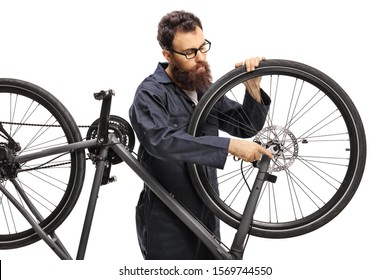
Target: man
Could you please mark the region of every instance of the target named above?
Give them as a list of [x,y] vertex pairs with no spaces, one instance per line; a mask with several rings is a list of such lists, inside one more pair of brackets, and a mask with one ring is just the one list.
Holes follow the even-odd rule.
[[[218,137],[218,129],[210,127],[205,129],[205,136],[193,137],[186,132],[191,115],[198,101],[210,86],[212,81],[209,66],[205,57],[212,44],[204,38],[201,20],[190,12],[174,11],[164,16],[159,23],[157,38],[167,63],[159,63],[155,72],[144,80],[137,89],[129,114],[132,125],[140,142],[139,159],[157,180],[166,188],[214,234],[219,238],[219,222],[199,198],[190,180],[186,164],[188,162],[207,166],[210,175],[214,173],[216,168],[223,168],[228,153],[250,162],[260,159],[262,153],[272,156],[266,149],[252,141]],[[185,225],[145,186],[140,196],[136,211],[137,232],[141,250],[145,259],[213,259],[214,257],[209,251]],[[260,79],[256,79],[254,88],[247,87],[245,95],[244,111],[251,112],[251,108],[263,107],[261,126],[262,125],[270,102],[269,98],[260,88]],[[253,71],[263,58],[255,57],[236,64],[236,68],[245,64],[247,71]],[[222,110],[227,112],[235,111],[240,104],[230,100],[216,104]],[[219,128],[231,134],[233,129],[225,125]]]

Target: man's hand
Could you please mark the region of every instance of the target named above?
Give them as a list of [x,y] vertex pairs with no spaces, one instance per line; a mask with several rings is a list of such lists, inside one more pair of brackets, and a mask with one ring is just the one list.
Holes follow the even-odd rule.
[[233,155],[238,157],[243,160],[247,162],[252,162],[260,160],[262,155],[263,154],[271,158],[273,158],[273,157],[272,153],[257,143],[256,142],[238,139],[230,139],[229,147],[228,148],[228,152]]
[[235,66],[237,68],[241,66],[246,66],[246,70],[249,72],[255,70],[255,68],[259,66],[260,62],[265,60],[267,59],[263,56],[264,57],[254,57],[247,59],[242,62],[236,63]]
[[[245,82],[244,83],[247,90],[251,95],[257,102],[261,102],[260,85],[261,80],[261,76],[254,78]],[[236,63],[235,66],[236,68],[245,65],[247,71],[249,72],[255,70],[255,68],[259,66],[260,62],[267,59],[264,57],[253,57],[248,59],[247,59],[243,62]]]

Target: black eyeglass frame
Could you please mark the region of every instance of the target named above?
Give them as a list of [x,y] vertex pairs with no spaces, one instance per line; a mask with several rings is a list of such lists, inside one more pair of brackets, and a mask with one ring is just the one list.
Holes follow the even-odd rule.
[[[175,53],[182,55],[186,57],[186,59],[190,60],[196,57],[196,56],[199,50],[202,53],[207,53],[211,48],[211,42],[206,39],[205,38],[205,42],[198,48],[193,48],[189,49],[185,52],[180,52],[176,51],[173,49],[168,49],[170,52]],[[206,51],[202,51],[202,48],[206,47],[204,46],[208,46],[208,48]],[[187,56],[191,53],[194,53],[189,56]]]

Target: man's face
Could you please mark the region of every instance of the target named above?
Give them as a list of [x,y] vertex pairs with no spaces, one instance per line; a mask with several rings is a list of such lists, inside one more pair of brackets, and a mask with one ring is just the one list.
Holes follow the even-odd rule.
[[[205,91],[210,87],[212,80],[210,68],[206,60],[208,54],[198,51],[195,57],[191,59],[187,59],[184,55],[172,52],[171,55],[171,72],[174,78],[184,89],[189,90]],[[177,32],[177,33],[173,42],[173,49],[178,52],[185,53],[191,49],[197,49],[205,44],[203,32],[198,26],[194,32]]]

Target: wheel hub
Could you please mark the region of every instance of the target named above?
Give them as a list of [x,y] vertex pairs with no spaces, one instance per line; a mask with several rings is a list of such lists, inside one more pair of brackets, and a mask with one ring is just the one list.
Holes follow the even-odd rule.
[[281,126],[277,126],[273,125],[264,128],[256,134],[254,141],[263,144],[267,148],[273,146],[274,160],[275,164],[270,166],[270,172],[274,171],[276,172],[288,169],[291,165],[292,166],[295,160],[298,156],[298,143],[297,139],[291,131]]

